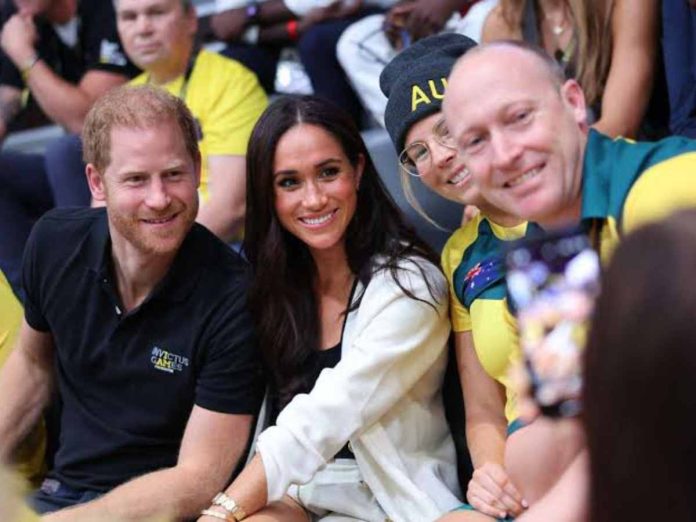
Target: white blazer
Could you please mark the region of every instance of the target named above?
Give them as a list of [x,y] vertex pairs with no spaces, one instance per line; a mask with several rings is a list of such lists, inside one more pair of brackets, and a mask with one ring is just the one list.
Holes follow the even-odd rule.
[[[450,329],[446,280],[437,267],[421,258],[400,262],[400,282],[425,303],[408,297],[397,284],[388,270],[378,270],[366,287],[359,308],[347,315],[342,344],[342,358],[335,368],[323,370],[310,393],[297,395],[279,414],[276,425],[265,430],[256,442],[267,477],[269,503],[281,499],[291,484],[306,484],[349,440],[362,475],[385,513],[396,522],[427,522],[460,505],[455,450],[444,412],[441,389],[447,358],[447,341]],[[435,299],[430,294],[419,268],[424,271],[431,285]],[[363,289],[359,284],[354,299],[360,296]]]

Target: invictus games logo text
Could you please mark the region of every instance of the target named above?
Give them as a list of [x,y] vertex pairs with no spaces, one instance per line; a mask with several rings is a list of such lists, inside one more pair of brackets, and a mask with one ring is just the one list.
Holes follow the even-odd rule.
[[155,346],[152,350],[151,355],[151,362],[155,369],[170,373],[181,372],[184,368],[189,366],[189,362],[188,358],[172,353]]

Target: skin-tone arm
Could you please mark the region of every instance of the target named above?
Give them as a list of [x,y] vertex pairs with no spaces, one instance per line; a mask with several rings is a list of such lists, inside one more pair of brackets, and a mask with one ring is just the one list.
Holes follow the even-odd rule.
[[53,342],[51,334],[35,330],[24,321],[21,328],[15,348],[8,358],[0,373],[0,462],[10,461],[13,452],[39,420],[44,408],[49,402],[54,381],[53,364]]
[[[211,19],[211,27],[216,37],[222,40],[229,41],[236,41],[240,39],[246,28],[246,7],[239,7],[241,8],[230,9],[214,15]],[[282,0],[269,0],[264,2],[259,3],[258,19],[261,26],[269,26],[295,18],[293,13],[287,8]]]
[[0,141],[6,136],[8,127],[9,125],[19,112],[21,108],[21,91],[13,86],[2,85],[0,88]]
[[522,39],[522,35],[519,29],[512,30],[505,22],[500,5],[498,5],[492,9],[486,18],[483,26],[481,39],[483,43],[504,39]]
[[[42,109],[51,119],[71,132],[79,133],[86,115],[93,102],[110,89],[128,81],[125,76],[110,72],[93,70],[86,73],[77,85],[71,84],[54,73],[43,61],[39,60],[29,70],[27,80],[28,87]],[[36,54],[34,47],[38,37],[36,27],[31,17],[23,14],[15,14],[5,23],[0,38],[0,44],[3,50],[20,71],[31,65]]]
[[659,3],[655,0],[647,0],[639,2],[628,0],[619,0],[614,3],[612,15],[612,28],[613,42],[611,63],[606,85],[602,98],[601,117],[592,127],[610,136],[618,136],[635,137],[645,113],[651,95],[655,68],[655,62],[659,13]]
[[503,387],[487,374],[480,362],[475,350],[471,331],[454,333],[458,368],[461,380],[466,412],[466,429],[467,443],[475,471],[468,486],[467,501],[480,512],[495,517],[503,518],[508,514],[518,516],[526,507],[526,502],[511,481],[503,466],[506,440],[507,422],[504,412],[506,401]]
[[102,497],[91,502],[44,516],[41,520],[45,522],[75,522],[99,520],[138,521],[161,517],[166,517],[178,520],[195,517],[204,507],[208,506],[212,497],[225,486],[247,443],[253,418],[249,415],[224,414],[194,406],[186,427],[176,467],[161,470],[144,475],[118,487]]
[[236,236],[243,224],[245,209],[246,181],[245,175],[246,161],[244,156],[228,155],[214,155],[208,157],[208,178],[210,197],[201,207],[198,214],[197,221],[205,226],[224,241],[229,242]]
[[589,491],[589,456],[586,450],[578,455],[559,480],[549,492],[522,516],[516,520],[520,522],[545,522],[549,520],[555,520],[567,522],[584,522],[588,520]]
[[389,10],[385,17],[386,35],[390,42],[397,50],[403,46],[401,39],[400,30],[405,28],[413,41],[418,40],[441,31],[446,23],[453,13],[466,5],[467,0],[402,0]]
[[[260,30],[257,40],[261,43],[287,42],[289,38],[288,32],[285,22],[297,18],[294,13],[287,8],[282,0],[270,0],[259,3],[258,22]],[[246,6],[222,12],[213,16],[211,20],[211,27],[216,37],[226,41],[239,41],[246,29]],[[325,20],[343,18],[351,15],[358,11],[362,4],[362,0],[358,0],[347,6],[343,1],[336,1],[324,7],[318,7],[298,19],[297,32],[301,34],[315,24]]]

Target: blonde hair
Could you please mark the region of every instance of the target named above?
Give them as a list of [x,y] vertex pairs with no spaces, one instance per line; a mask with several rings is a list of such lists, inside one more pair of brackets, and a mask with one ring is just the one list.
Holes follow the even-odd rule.
[[425,211],[415,195],[411,180],[412,176],[407,172],[403,166],[399,165],[399,172],[401,185],[406,199],[413,209],[429,223],[438,229],[444,231],[451,232],[451,230],[441,225],[436,221]]
[[[589,106],[594,105],[600,101],[606,84],[612,57],[612,51],[613,39],[611,27],[611,19],[613,11],[614,0],[565,0],[570,11],[573,25],[575,44],[575,50],[572,63],[575,69],[575,78],[582,87]],[[525,2],[538,0],[501,0],[500,5],[502,19],[507,26],[511,35],[516,35],[521,26]],[[540,20],[543,15],[537,2],[537,10]]]
[[90,163],[102,174],[110,163],[111,137],[112,129],[119,127],[124,128],[147,129],[165,123],[174,124],[179,128],[187,151],[195,164],[200,164],[200,152],[198,144],[198,133],[196,121],[182,100],[157,87],[146,85],[133,87],[127,85],[113,89],[96,102],[87,115],[82,133],[83,145],[83,158],[85,163]]

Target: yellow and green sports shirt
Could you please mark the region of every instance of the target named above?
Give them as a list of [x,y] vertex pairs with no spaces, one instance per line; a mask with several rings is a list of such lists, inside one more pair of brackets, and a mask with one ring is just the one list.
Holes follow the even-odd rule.
[[581,217],[584,223],[596,222],[599,226],[599,251],[604,264],[608,261],[621,236],[642,225],[663,218],[677,210],[688,207],[696,207],[696,141],[681,137],[671,137],[655,142],[635,142],[621,138],[613,139],[590,129],[584,158]]
[[450,312],[452,327],[455,332],[471,331],[477,356],[486,372],[505,388],[506,396],[505,414],[509,424],[518,417],[516,409],[516,394],[510,386],[509,369],[511,364],[521,359],[516,322],[507,307],[505,273],[503,265],[502,247],[505,242],[524,237],[528,228],[526,222],[514,227],[501,227],[479,214],[451,236],[443,250],[441,262],[450,286]]
[[[183,99],[195,118],[199,127],[199,144],[202,161],[201,183],[199,193],[203,203],[209,198],[208,172],[208,157],[218,155],[245,155],[249,138],[254,125],[267,105],[267,98],[255,75],[240,63],[213,52],[201,50],[197,55],[191,70],[162,87],[170,93]],[[143,73],[131,81],[130,85],[142,85],[149,83],[149,73]]]

